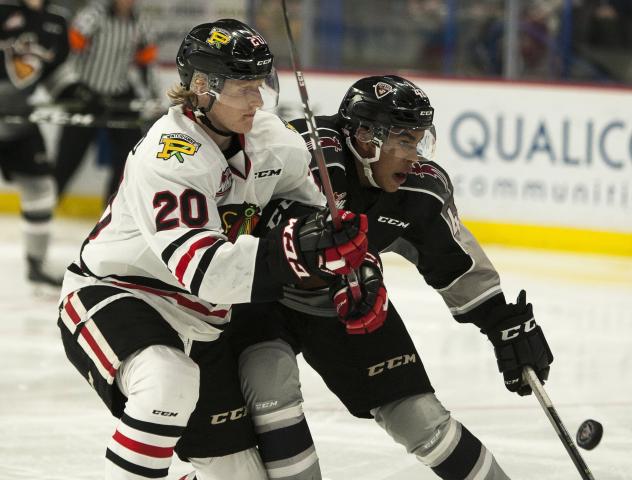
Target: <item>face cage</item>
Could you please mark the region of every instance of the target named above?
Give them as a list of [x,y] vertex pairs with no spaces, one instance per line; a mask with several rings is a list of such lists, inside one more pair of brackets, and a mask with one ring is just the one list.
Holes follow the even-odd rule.
[[[218,102],[228,107],[240,110],[248,109],[250,102],[261,103],[261,105],[258,109],[269,111],[274,111],[278,105],[279,89],[279,83],[276,69],[273,67],[270,73],[262,78],[233,78],[210,74],[206,74],[196,70],[192,77],[191,86],[191,90],[200,95],[207,95],[212,98],[212,102]],[[243,91],[231,92],[225,92],[226,80],[243,80],[247,81],[258,80],[262,80],[262,84],[257,87],[244,88]],[[201,82],[201,77],[205,78],[206,82]]]
[[[434,125],[427,127],[412,128],[398,127],[382,127],[362,123],[356,128],[354,136],[360,142],[366,143],[371,142],[376,146],[376,151],[375,156],[371,159],[367,159],[370,164],[380,159],[379,158],[381,151],[385,151],[398,157],[410,159],[413,155],[417,157],[419,161],[434,161],[436,149],[436,131]],[[406,132],[415,137],[423,129],[424,133],[414,146],[408,140]]]

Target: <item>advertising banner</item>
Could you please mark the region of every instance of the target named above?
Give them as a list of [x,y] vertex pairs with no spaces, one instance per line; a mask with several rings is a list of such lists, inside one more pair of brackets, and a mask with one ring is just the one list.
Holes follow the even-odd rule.
[[[632,232],[632,107],[632,90],[490,82],[436,80],[409,76],[429,97],[434,108],[437,133],[437,162],[447,170],[453,182],[457,204],[463,217],[478,220],[627,232]],[[334,114],[346,90],[358,77],[345,75],[319,75],[306,73],[306,82],[315,114]],[[296,83],[291,72],[281,75],[281,99],[280,112],[285,118],[302,116]]]

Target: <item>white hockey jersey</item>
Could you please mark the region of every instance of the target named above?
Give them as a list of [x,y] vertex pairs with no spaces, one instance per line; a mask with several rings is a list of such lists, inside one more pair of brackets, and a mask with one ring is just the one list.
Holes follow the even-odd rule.
[[129,154],[120,189],[81,248],[80,257],[66,272],[62,289],[62,298],[87,285],[108,285],[120,288],[153,306],[177,332],[193,340],[214,340],[221,332],[222,326],[230,320],[230,304],[257,300],[257,286],[272,282],[271,278],[262,279],[255,267],[260,240],[249,234],[256,224],[259,212],[271,199],[282,198],[313,205],[325,205],[325,200],[309,170],[310,155],[300,135],[289,128],[275,114],[259,111],[255,116],[252,131],[239,137],[240,142],[224,155],[190,113],[175,105],[156,122]]

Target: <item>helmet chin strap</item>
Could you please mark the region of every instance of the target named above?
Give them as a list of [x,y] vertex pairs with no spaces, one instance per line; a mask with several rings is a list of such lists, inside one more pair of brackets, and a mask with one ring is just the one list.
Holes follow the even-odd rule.
[[379,160],[381,149],[381,145],[377,144],[376,143],[375,154],[372,158],[368,158],[362,157],[352,144],[351,136],[346,136],[346,144],[356,158],[356,159],[360,161],[362,165],[364,174],[367,179],[372,186],[377,188],[381,188],[375,181],[373,177],[372,170],[370,165],[375,162]]
[[213,125],[207,115],[210,111],[215,101],[216,97],[207,92],[205,95],[208,95],[210,98],[208,105],[206,107],[200,106],[197,107],[197,111],[201,114],[195,116],[207,127],[214,132],[221,136],[227,137],[231,137],[234,133],[234,132],[222,130]]
[[203,124],[211,130],[221,136],[227,137],[231,137],[235,133],[231,131],[225,131],[218,128],[214,126],[208,117],[204,112],[202,115],[198,116],[198,117]]

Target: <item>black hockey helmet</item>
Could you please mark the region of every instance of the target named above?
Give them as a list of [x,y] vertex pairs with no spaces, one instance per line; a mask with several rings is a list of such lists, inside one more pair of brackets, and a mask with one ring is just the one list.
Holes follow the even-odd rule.
[[[246,80],[263,79],[271,74],[273,67],[273,56],[262,36],[256,31],[247,25],[235,19],[222,19],[211,23],[207,23],[196,26],[185,37],[179,49],[176,59],[177,67],[181,83],[184,87],[189,88],[195,70],[202,72],[219,79],[231,79]],[[215,87],[221,90],[221,81]]]
[[[339,111],[347,146],[361,163],[366,177],[374,187],[379,187],[373,178],[370,165],[380,159],[381,151],[386,151],[388,145],[389,151],[406,158],[430,159],[434,158],[435,134],[433,123],[434,111],[428,98],[422,90],[411,82],[399,76],[390,75],[386,76],[373,76],[360,79],[351,86],[342,100]],[[375,144],[375,152],[372,157],[363,157],[353,145],[352,137],[361,142]],[[401,142],[398,137],[405,131],[421,131],[414,150],[408,149],[408,142]],[[394,138],[394,146],[388,139]]]
[[426,94],[418,87],[404,78],[392,75],[367,77],[360,79],[351,86],[345,95],[340,105],[339,112],[347,130],[353,131],[361,125],[372,127],[377,135],[381,132],[385,135],[392,127],[408,129],[431,128],[433,121],[434,111]]

